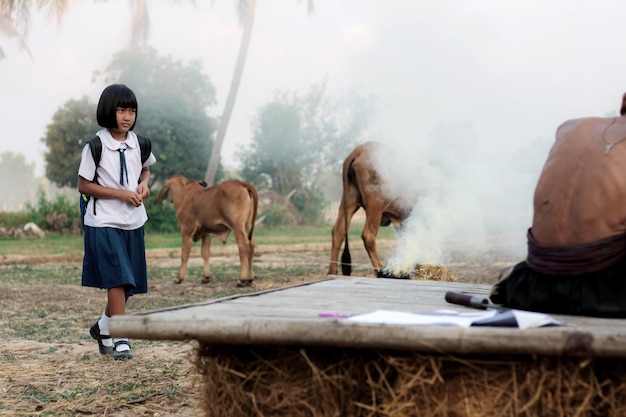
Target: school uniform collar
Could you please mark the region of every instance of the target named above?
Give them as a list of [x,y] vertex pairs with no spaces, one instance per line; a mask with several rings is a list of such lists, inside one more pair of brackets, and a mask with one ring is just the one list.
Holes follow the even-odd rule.
[[111,150],[116,151],[120,149],[135,148],[139,146],[137,136],[134,132],[130,131],[127,134],[126,140],[122,142],[115,140],[106,128],[97,132],[98,137],[99,136],[104,147]]

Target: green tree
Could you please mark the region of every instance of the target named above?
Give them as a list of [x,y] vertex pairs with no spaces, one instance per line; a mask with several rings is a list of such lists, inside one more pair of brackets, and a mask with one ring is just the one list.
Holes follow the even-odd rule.
[[297,93],[278,92],[273,100],[262,107],[252,123],[254,133],[251,144],[236,155],[243,166],[241,173],[244,180],[252,183],[260,190],[271,190],[283,196],[297,193],[290,201],[297,206],[303,218],[307,219],[306,211],[315,215],[322,214],[319,210],[312,209],[312,202],[320,206],[323,202],[318,182],[326,171],[338,170],[344,158],[355,145],[371,121],[374,110],[372,98],[361,97],[354,90],[339,97],[327,97],[325,82],[314,86],[302,98]]
[[261,108],[252,123],[253,135],[251,144],[238,153],[237,157],[242,165],[242,177],[261,189],[268,188],[285,195],[294,189],[302,186],[314,184],[324,172],[338,168],[345,157],[355,145],[371,121],[374,113],[373,98],[361,97],[354,91],[350,91],[339,97],[327,97],[326,92],[326,82],[314,86],[302,97],[293,92],[277,92],[274,99]]
[[95,112],[96,104],[86,96],[79,100],[71,99],[64,104],[52,117],[52,121],[47,127],[47,132],[45,138],[41,140],[46,144],[47,149],[44,155],[46,165],[45,170],[47,178],[60,187],[70,187],[75,188],[77,184],[77,172],[81,156],[81,152],[87,140],[94,136],[95,132],[100,129],[96,121]]
[[216,121],[207,115],[207,109],[216,104],[215,89],[208,77],[202,71],[202,65],[197,61],[192,61],[187,65],[168,57],[159,56],[155,49],[149,48],[141,51],[125,50],[116,54],[107,69],[107,74],[104,78],[107,83],[123,83],[131,87],[138,97],[139,102],[137,132],[152,139],[153,143],[153,151],[159,162],[152,170],[154,182],[162,182],[173,174],[178,173],[194,179],[201,179],[206,169],[212,142],[211,138],[215,129]]
[[[158,162],[151,169],[153,183],[161,183],[171,175],[178,173],[199,180],[205,172],[211,144],[205,137],[212,135],[217,122],[207,115],[207,108],[215,103],[215,90],[198,62],[192,62],[186,65],[169,57],[160,57],[153,48],[142,51],[124,51],[117,53],[103,74],[96,74],[96,78],[101,77],[108,83],[122,83],[128,85],[138,97],[138,118],[135,132],[152,139],[153,150]],[[78,167],[83,146],[100,128],[95,121],[96,104],[84,99],[80,101],[71,100],[55,114],[43,141],[47,145],[46,160],[46,173],[55,184],[76,187]]]
[[30,193],[36,189],[37,182],[34,174],[35,164],[27,162],[24,155],[7,152],[0,153],[0,178],[5,179],[0,182],[0,211],[8,211],[15,210],[26,201],[33,197]]
[[276,97],[274,101],[267,104],[260,109],[254,124],[253,142],[248,149],[237,154],[243,166],[242,173],[243,178],[261,189],[271,189],[284,196],[292,190],[299,187],[302,183],[303,166],[306,144],[301,138],[301,131],[300,108],[283,94]]

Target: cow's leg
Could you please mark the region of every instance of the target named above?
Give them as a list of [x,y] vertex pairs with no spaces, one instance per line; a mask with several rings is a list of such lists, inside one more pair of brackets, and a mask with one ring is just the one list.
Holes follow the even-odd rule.
[[343,241],[346,234],[346,228],[345,223],[344,216],[343,201],[340,205],[337,218],[335,223],[332,229],[332,237],[330,263],[329,267],[328,274],[336,275],[338,272],[338,260],[341,243]]
[[236,285],[241,287],[246,286],[250,286],[254,278],[251,267],[253,254],[252,244],[244,230],[238,230],[234,233],[238,248],[240,263],[240,270],[239,279]]
[[377,234],[379,230],[382,210],[379,210],[370,208],[366,214],[366,219],[362,235],[362,239],[367,252],[376,274],[381,270],[383,266],[377,254],[376,241]]
[[174,283],[179,284],[185,279],[188,261],[190,254],[192,243],[192,234],[181,231],[181,263],[176,281]]
[[203,274],[202,278],[201,283],[209,283],[211,276],[210,265],[209,261],[210,255],[211,237],[210,234],[206,234],[202,239],[201,250],[201,254],[203,261]]
[[250,251],[250,255],[248,259],[247,269],[248,271],[248,275],[253,281],[255,277],[253,270],[253,266],[255,247],[255,243],[254,238],[252,235],[249,241]]
[[346,237],[352,217],[359,207],[353,203],[346,203],[342,197],[340,204],[336,221],[332,229],[332,233],[331,256],[328,274],[336,275],[338,271],[338,261],[340,248],[342,243]]

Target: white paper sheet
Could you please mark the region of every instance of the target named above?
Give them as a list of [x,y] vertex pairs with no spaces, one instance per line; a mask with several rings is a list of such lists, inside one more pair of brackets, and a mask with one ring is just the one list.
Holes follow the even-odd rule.
[[555,325],[560,326],[564,324],[548,315],[541,313],[518,310],[512,310],[516,320],[520,329],[532,328],[541,327],[549,325]]
[[492,317],[497,313],[495,310],[489,310],[472,313],[458,313],[451,311],[445,311],[429,313],[412,313],[388,310],[378,310],[373,312],[349,317],[347,320],[353,322],[375,324],[406,325],[442,325],[468,327],[475,321]]
[[400,325],[435,325],[469,327],[478,322],[483,326],[510,327],[517,327],[521,329],[540,327],[551,325],[563,325],[560,322],[545,314],[518,310],[509,310],[503,313],[493,310],[488,310],[471,313],[460,313],[450,310],[422,313],[413,313],[389,310],[377,310],[372,312],[348,317],[347,321],[358,323],[375,324]]

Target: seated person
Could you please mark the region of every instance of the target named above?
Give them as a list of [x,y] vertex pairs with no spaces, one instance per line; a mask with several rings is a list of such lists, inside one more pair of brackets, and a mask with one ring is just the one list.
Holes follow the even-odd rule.
[[532,225],[527,234],[528,250],[526,260],[502,272],[499,280],[492,288],[491,301],[513,308],[553,313],[610,317],[626,317],[626,116],[626,94],[623,95],[620,113],[622,117],[606,118],[594,117],[568,120],[557,129],[555,142],[550,150],[534,193]]

